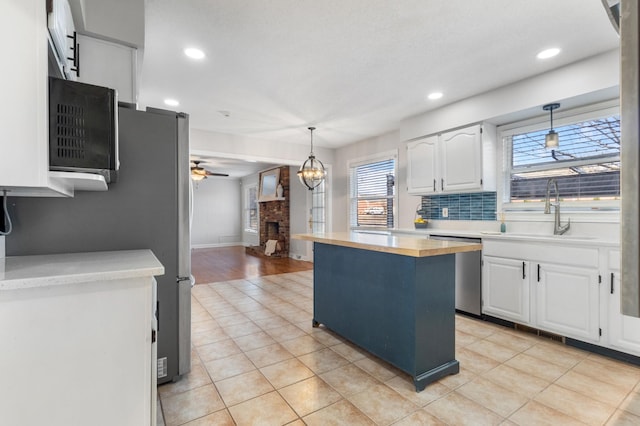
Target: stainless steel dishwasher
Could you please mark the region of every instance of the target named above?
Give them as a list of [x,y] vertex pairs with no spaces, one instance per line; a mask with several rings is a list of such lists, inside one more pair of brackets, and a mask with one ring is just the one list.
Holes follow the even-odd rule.
[[[481,305],[482,301],[481,288],[481,251],[455,253],[455,310],[481,317]],[[430,235],[429,238],[436,240],[448,240],[481,244],[481,239],[477,238],[459,237],[440,235]]]

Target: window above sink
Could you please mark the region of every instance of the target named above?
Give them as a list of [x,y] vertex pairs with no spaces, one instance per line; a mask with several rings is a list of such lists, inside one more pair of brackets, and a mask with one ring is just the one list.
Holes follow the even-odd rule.
[[502,155],[502,181],[499,190],[499,209],[506,212],[529,211],[534,212],[543,211],[547,181],[553,177],[558,183],[564,212],[619,211],[620,195],[620,123],[619,108],[616,101],[564,112],[554,122],[554,127],[560,138],[560,146],[552,151],[544,148],[545,137],[550,123],[546,117],[499,127]]

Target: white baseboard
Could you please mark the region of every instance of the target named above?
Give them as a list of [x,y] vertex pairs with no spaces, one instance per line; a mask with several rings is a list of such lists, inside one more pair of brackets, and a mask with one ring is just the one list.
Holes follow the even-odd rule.
[[245,245],[241,242],[230,242],[226,243],[222,243],[200,244],[192,244],[191,247],[192,249],[209,248],[225,247],[238,246],[243,246]]
[[314,259],[310,259],[306,256],[301,255],[299,254],[291,253],[290,252],[289,257],[295,260],[307,261],[312,262],[313,260]]

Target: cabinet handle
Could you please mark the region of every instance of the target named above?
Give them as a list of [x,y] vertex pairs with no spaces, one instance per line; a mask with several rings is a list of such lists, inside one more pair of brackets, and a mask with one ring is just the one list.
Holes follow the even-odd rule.
[[523,260],[522,265],[522,279],[524,280],[526,278],[525,271],[525,263]]
[[445,179],[441,178],[441,189],[443,192],[444,188],[444,180]]
[[610,294],[614,294],[614,274],[613,271],[610,275]]
[[433,190],[435,193],[436,189],[436,180],[434,177],[433,184]]
[[537,281],[540,282],[540,264],[538,264],[537,267]]
[[73,57],[68,57],[65,59],[73,61],[73,67],[69,70],[76,73],[77,77],[80,77],[79,54],[79,45],[77,42],[77,33],[74,31],[73,35],[67,35],[67,38],[72,39],[73,47],[68,48],[73,51]]

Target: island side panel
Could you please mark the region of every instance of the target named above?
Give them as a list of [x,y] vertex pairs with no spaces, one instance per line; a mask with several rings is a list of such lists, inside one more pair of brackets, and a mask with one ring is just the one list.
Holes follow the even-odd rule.
[[446,375],[459,373],[459,365],[455,358],[455,254],[444,255],[416,258],[415,326],[416,330],[416,373],[427,372],[429,377],[424,378],[427,384]]
[[[314,320],[318,322],[415,377],[455,361],[454,328],[454,255],[418,258],[325,244],[316,242],[314,246]],[[444,367],[445,375],[457,372],[457,361],[454,367]],[[425,383],[435,380],[443,375],[437,373],[433,380],[426,379]]]

